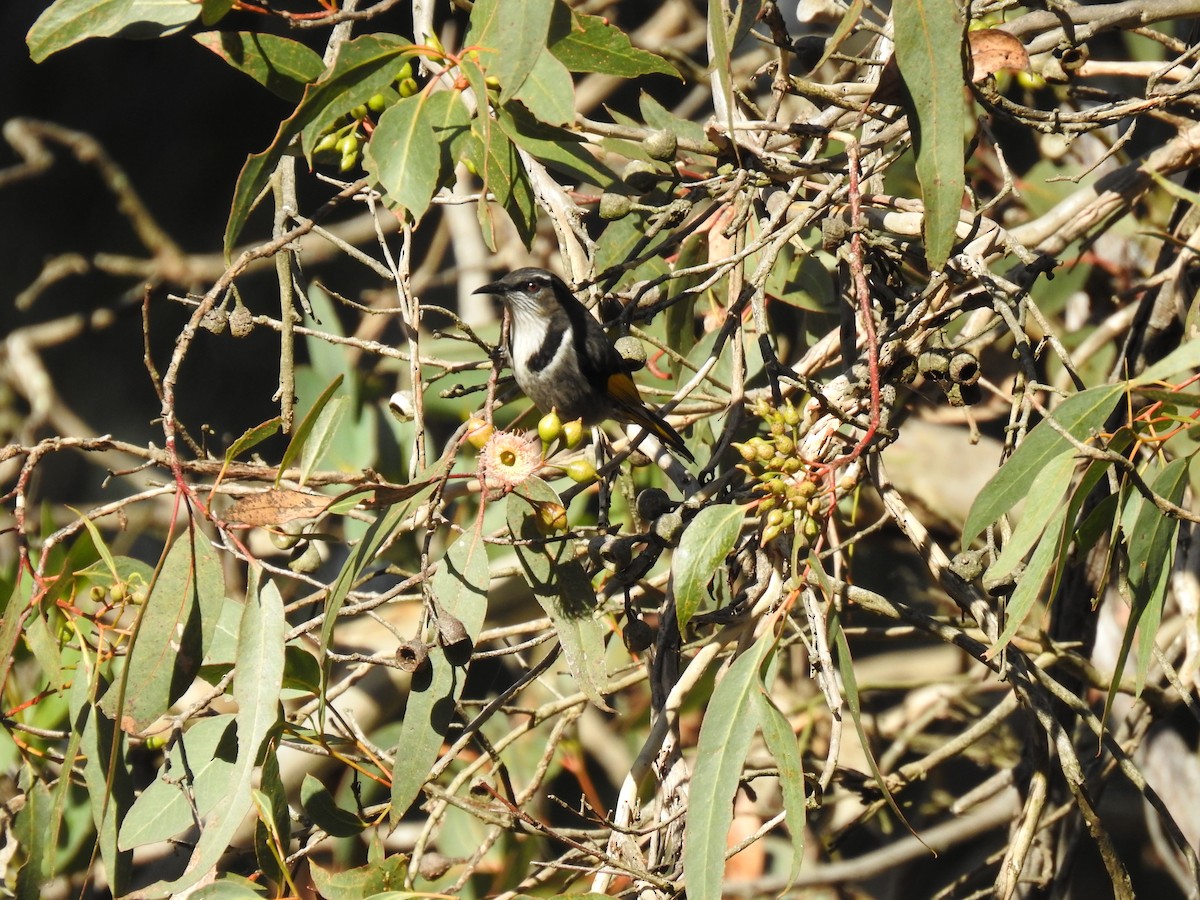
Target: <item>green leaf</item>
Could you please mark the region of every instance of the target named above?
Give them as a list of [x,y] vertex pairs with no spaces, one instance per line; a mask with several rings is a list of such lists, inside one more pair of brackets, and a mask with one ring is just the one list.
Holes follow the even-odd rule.
[[172,747],[157,777],[143,790],[121,822],[118,837],[118,847],[123,850],[170,839],[184,832],[194,824],[193,807],[199,816],[205,817],[219,804],[225,802],[231,789],[237,748],[233,714],[222,714],[197,720]]
[[342,45],[335,62],[316,82],[306,86],[303,98],[294,113],[281,124],[276,136],[266,151],[249,156],[238,178],[225,237],[226,253],[234,246],[248,217],[267,185],[271,176],[293,138],[299,135],[305,158],[309,160],[320,133],[352,108],[387,88],[405,59],[411,55],[412,44],[394,35],[362,35]]
[[1012,571],[1042,534],[1048,523],[1063,509],[1061,501],[1069,486],[1076,468],[1076,461],[1073,448],[1069,449],[1047,463],[1033,478],[1020,519],[1010,539],[1004,546],[997,560],[988,568],[985,580],[999,580]]
[[110,689],[101,702],[107,716],[120,720],[123,730],[129,732],[141,731],[167,710],[192,684],[214,636],[224,598],[224,579],[221,561],[205,534],[190,527],[171,547],[141,612],[123,678],[124,689]]
[[702,724],[697,747],[697,759],[702,761],[693,774],[690,794],[693,799],[687,810],[684,841],[683,864],[688,900],[721,900],[726,847],[733,816],[733,801],[739,785],[743,766],[759,723],[762,709],[758,699],[762,692],[760,667],[776,642],[769,632],[734,661],[714,689]]
[[235,0],[201,0],[201,20],[205,26],[210,26],[215,24],[219,21],[233,9]]
[[193,21],[200,14],[200,6],[191,0],[58,0],[39,16],[27,34],[26,40],[33,62],[40,62],[55,53],[89,38],[117,36],[138,39],[155,38],[175,33]]
[[[321,408],[300,456],[300,472],[298,482],[302,486],[317,465],[324,459],[329,448],[338,433],[342,422],[350,407],[350,397],[338,396]],[[305,419],[306,423],[313,411]]]
[[1053,514],[1048,521],[1043,535],[1005,606],[1005,628],[996,641],[994,653],[1005,647],[1027,618],[1031,609],[1040,595],[1047,576],[1059,555],[1059,549],[1062,543],[1062,530],[1066,520],[1067,507],[1060,505],[1052,509]]
[[246,430],[242,435],[233,442],[227,450],[224,457],[224,463],[226,467],[240,455],[248,451],[279,432],[282,426],[282,420],[279,416]]
[[496,78],[501,86],[500,103],[511,100],[522,87],[534,68],[541,53],[545,49],[555,0],[525,0],[515,3],[510,0],[475,0],[463,47],[476,47],[479,52],[479,64],[488,75]]
[[[667,307],[665,315],[666,343],[685,358],[696,343],[696,311],[697,297],[694,293],[681,297],[683,292],[699,285],[703,279],[702,275],[697,274],[679,278],[674,278],[667,282],[668,296],[673,302]],[[703,231],[688,236],[683,242],[673,268],[677,271],[694,267],[707,260],[709,251],[708,234]],[[678,378],[683,364],[672,357],[670,364],[673,375]]]
[[707,16],[708,32],[709,67],[716,83],[713,89],[713,100],[721,100],[717,107],[719,118],[723,118],[722,125],[731,137],[734,132],[734,112],[735,106],[733,94],[731,54],[728,38],[728,30],[726,12],[729,0],[708,0],[708,12]]
[[301,787],[301,805],[305,812],[312,820],[315,825],[333,837],[352,837],[362,833],[366,827],[365,823],[355,814],[338,806],[334,798],[319,780],[306,772]]
[[[1063,454],[1071,452],[1073,447],[1069,440],[1055,432],[1048,422],[1043,421],[1031,430],[1013,454],[989,481],[976,497],[964,526],[962,547],[967,547],[983,530],[1025,497],[1033,480],[1044,467]],[[1123,383],[1088,389],[1071,396],[1055,409],[1051,417],[1076,439],[1085,442],[1091,439],[1092,432],[1102,426],[1126,388]]]
[[[269,581],[259,592],[252,582],[239,631],[239,651],[233,693],[238,709],[236,716],[238,746],[236,760],[225,802],[217,805],[201,832],[184,873],[172,882],[156,884],[147,889],[147,894],[180,892],[194,884],[212,870],[235,838],[244,819],[253,809],[253,793],[261,748],[278,721],[278,706],[284,668],[284,640],[287,622],[281,597],[276,586]],[[251,581],[258,581],[256,571]]]
[[228,875],[189,894],[189,900],[263,900],[266,890],[255,890],[251,883],[243,882],[236,877]]
[[[258,816],[255,825],[254,844],[260,873],[272,882],[279,884],[285,883],[288,873],[284,865],[291,837],[291,817],[286,788],[282,778],[276,747],[272,745],[267,750],[260,770],[259,789],[254,792],[255,805]],[[245,885],[229,885],[243,889]]]
[[553,170],[579,182],[586,182],[605,188],[617,180],[617,175],[592,155],[577,134],[538,121],[519,104],[513,103],[498,109],[496,123],[510,140]]
[[[395,826],[419,795],[455,718],[455,708],[462,690],[466,673],[455,663],[462,661],[447,656],[447,649],[439,645],[430,647],[426,669],[414,673],[412,689],[407,701],[393,771],[390,820]],[[487,609],[487,591],[490,580],[485,543],[477,529],[464,535],[449,547],[436,568],[430,583],[436,614],[453,616],[461,623],[472,643],[479,635]]]
[[[833,612],[828,627],[830,642],[836,650],[838,666],[843,682],[843,693],[849,713],[854,724],[866,759],[877,786],[889,807],[895,814],[899,821],[912,830],[892,795],[874,757],[862,720],[860,697],[848,642],[842,629],[838,615]],[[815,556],[810,554],[810,564],[824,575]]]
[[744,508],[738,506],[724,504],[705,507],[687,525],[671,564],[672,579],[678,618],[678,628],[682,633],[706,596],[707,585],[723,567],[726,557],[735,544],[745,516]]
[[607,74],[627,78],[656,73],[678,76],[676,69],[656,54],[633,47],[626,34],[600,17],[573,12],[563,3],[555,3],[548,36],[549,50],[571,72]]
[[315,81],[325,71],[325,65],[320,55],[299,42],[278,36],[253,32],[236,32],[210,31],[193,35],[193,39],[239,71],[247,75],[288,102],[300,102],[307,84]]
[[575,97],[574,86],[569,70],[544,47],[537,56],[533,68],[520,89],[513,95],[513,99],[520,102],[539,120],[548,124],[558,126],[572,124],[575,119]]
[[[1140,694],[1144,684],[1160,622],[1180,521],[1161,512],[1154,504],[1143,498],[1134,529],[1125,536],[1129,560],[1128,579],[1131,591],[1132,606],[1113,684],[1118,685],[1134,632],[1140,628],[1137,662],[1136,691]],[[1176,504],[1180,503],[1187,485],[1188,459],[1178,458],[1165,465],[1149,485],[1155,494]]]
[[865,0],[851,0],[833,34],[826,40],[824,51],[817,65],[813,67],[813,71],[819,69],[837,50],[845,39],[851,34],[858,23],[863,11]]
[[[529,246],[535,233],[536,215],[532,190],[519,159],[515,146],[491,119],[476,119],[471,131],[476,139],[469,148],[468,154],[484,182],[484,188],[495,196],[496,201],[505,209],[525,244]],[[482,199],[478,205],[481,225],[487,239],[493,231],[490,221],[491,205]]]
[[779,770],[779,779],[788,830],[791,837],[792,859],[788,881],[782,891],[786,893],[798,875],[803,861],[805,844],[806,800],[804,772],[797,740],[789,722],[764,687],[757,696],[762,731],[765,743]]
[[[389,206],[407,211],[414,221],[418,221],[427,209],[438,184],[442,160],[440,154],[431,151],[437,146],[432,115],[435,111],[430,97],[420,93],[400,101],[383,112],[364,154],[364,167],[380,184],[386,193]],[[450,92],[441,92],[433,96],[450,96]]]
[[51,813],[52,807],[49,789],[27,764],[21,771],[21,785],[24,789],[24,805],[12,819],[12,830],[24,858],[15,879],[16,897],[24,899],[42,896],[42,891],[50,881],[53,874],[53,863],[54,847],[48,840],[51,830]]
[[407,875],[408,858],[401,854],[395,854],[378,861],[368,861],[367,865],[336,872],[325,868],[310,860],[309,867],[313,883],[321,897],[327,900],[360,900],[365,897],[374,900],[405,900],[430,897],[430,893],[406,893],[389,889],[403,886]]
[[[698,144],[709,144],[703,125],[677,116],[664,107],[657,99],[644,90],[639,97],[639,109],[646,124],[654,129],[670,131],[680,138]],[[711,150],[715,153],[717,149],[714,145]]]
[[601,710],[611,711],[602,694],[608,679],[604,640],[609,628],[597,618],[598,601],[595,591],[582,566],[572,555],[567,542],[558,541],[547,543],[537,527],[537,511],[533,504],[562,504],[558,495],[540,479],[534,477],[527,480],[509,496],[507,503],[507,522],[513,537],[528,542],[514,547],[536,600],[551,619],[563,651],[564,658],[578,688]]
[[134,787],[125,753],[126,746],[123,735],[119,735],[111,718],[105,716],[96,704],[102,681],[101,674],[90,655],[81,653],[69,697],[69,705],[73,730],[65,758],[73,758],[78,751],[84,755],[83,775],[101,857],[104,862],[109,887],[115,897],[126,893],[132,873],[132,853],[118,848],[118,826],[124,822],[134,800]]
[[326,405],[330,403],[343,381],[343,375],[338,375],[326,387],[314,402],[296,429],[281,459],[274,484],[277,488],[285,472],[303,452],[321,417]]
[[795,253],[791,245],[785,245],[777,263],[772,269],[764,288],[766,293],[771,297],[795,307],[818,313],[830,313],[836,309],[836,295],[831,275],[813,253],[805,253],[796,262]]
[[911,121],[918,179],[920,183],[925,211],[924,232],[926,259],[931,269],[940,269],[948,258],[955,239],[965,184],[964,163],[964,108],[963,90],[966,83],[961,51],[962,29],[955,0],[913,0],[893,5],[893,13],[896,62],[912,100]]
[[406,487],[413,492],[402,501],[392,505],[369,526],[363,536],[353,548],[331,587],[326,602],[320,640],[320,657],[324,664],[338,615],[346,597],[360,576],[371,563],[385,542],[392,538],[396,529],[408,516],[414,505],[421,502],[432,491],[434,483],[446,475],[453,461],[453,456],[439,460],[425,470]]

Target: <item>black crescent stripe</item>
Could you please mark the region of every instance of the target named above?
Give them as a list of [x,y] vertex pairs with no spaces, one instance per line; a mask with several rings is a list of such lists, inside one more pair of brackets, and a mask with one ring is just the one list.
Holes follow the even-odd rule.
[[541,346],[536,352],[531,355],[527,361],[528,368],[534,372],[541,372],[549,366],[558,352],[570,327],[560,324],[551,324],[547,331]]

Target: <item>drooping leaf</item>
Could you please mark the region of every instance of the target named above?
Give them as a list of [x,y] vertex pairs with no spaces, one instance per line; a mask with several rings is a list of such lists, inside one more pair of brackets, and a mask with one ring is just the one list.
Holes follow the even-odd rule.
[[1076,467],[1076,461],[1073,448],[1069,448],[1046,464],[1035,476],[1029,487],[1026,502],[1016,528],[997,559],[988,569],[987,579],[999,579],[1011,572],[1042,534],[1048,523],[1062,508],[1061,501],[1070,483]]
[[954,242],[965,185],[964,162],[964,107],[963,90],[965,79],[961,52],[962,28],[955,0],[913,0],[893,6],[895,54],[898,67],[912,100],[911,121],[918,179],[921,186],[925,215],[923,228],[926,259],[931,269],[940,269],[948,258]]
[[333,796],[320,781],[310,774],[305,774],[301,787],[301,805],[307,815],[317,827],[333,837],[352,837],[362,833],[367,826],[357,815],[338,806]]
[[284,668],[284,641],[287,622],[278,588],[269,581],[258,591],[252,582],[239,631],[239,651],[233,693],[237,707],[237,756],[225,802],[217,805],[205,824],[184,873],[173,881],[152,886],[146,893],[176,893],[190,887],[214,869],[236,835],[244,819],[253,809],[253,792],[260,751],[278,720],[278,706]]
[[391,506],[370,525],[360,540],[352,549],[330,589],[326,604],[319,648],[322,661],[326,662],[326,654],[330,645],[338,614],[348,594],[367,567],[372,563],[384,542],[391,538],[399,524],[408,517],[413,507],[432,491],[435,482],[446,474],[454,458],[442,458],[422,472],[407,488],[405,499]]
[[119,720],[123,729],[130,732],[141,731],[163,713],[192,684],[214,635],[224,598],[224,577],[220,559],[206,536],[197,529],[188,529],[173,544],[143,608],[128,659],[123,691],[116,685],[103,697],[102,707],[107,715]]
[[616,181],[617,175],[589,153],[578,134],[538,121],[517,102],[498,109],[496,122],[509,139],[543,163],[550,169],[580,182],[588,182],[604,188]]
[[302,454],[327,405],[332,401],[343,380],[343,376],[339,374],[321,393],[298,425],[280,462],[275,482],[277,488],[285,472]]
[[53,54],[88,38],[116,36],[139,39],[155,38],[175,33],[193,21],[200,13],[200,6],[191,0],[57,0],[34,21],[26,39],[33,62],[40,62]]
[[1011,639],[1025,621],[1040,595],[1047,576],[1058,557],[1061,544],[1061,531],[1064,525],[1067,510],[1065,506],[1058,505],[1052,509],[1052,515],[1046,523],[1044,532],[1005,606],[1005,626],[996,643],[993,652],[999,652]]
[[300,471],[298,483],[304,485],[316,466],[322,462],[339,429],[349,409],[350,399],[344,396],[339,396],[334,398],[320,410],[308,439],[305,443],[300,458]]
[[77,752],[84,756],[83,774],[101,858],[104,862],[110,888],[116,897],[124,894],[132,874],[132,853],[119,849],[118,826],[123,823],[134,800],[134,786],[125,754],[126,744],[111,718],[105,716],[96,703],[103,681],[101,672],[90,655],[81,653],[69,697],[69,705],[73,727],[65,758],[73,758]]
[[479,64],[488,76],[497,78],[500,85],[500,102],[504,103],[513,98],[522,88],[546,46],[554,0],[526,0],[516,3],[499,0],[476,0],[472,9],[470,23],[465,40],[465,46],[479,49]]
[[672,578],[679,627],[681,634],[706,596],[707,586],[721,569],[728,554],[735,544],[745,517],[745,509],[727,503],[703,508],[686,527],[671,564]]
[[704,763],[694,770],[690,794],[692,798],[686,816],[683,862],[689,900],[721,900],[726,846],[733,815],[733,803],[746,757],[761,718],[762,708],[758,699],[762,689],[760,667],[775,643],[772,634],[766,634],[734,661],[714,689],[702,723],[696,757]]
[[[968,546],[983,530],[1025,497],[1034,478],[1050,462],[1073,449],[1069,440],[1055,431],[1049,423],[1042,422],[1031,430],[1012,455],[982,489],[973,504],[963,529],[963,547]],[[1126,387],[1122,384],[1095,387],[1072,395],[1053,411],[1052,418],[1066,431],[1080,441],[1088,442],[1093,431],[1102,426]]]
[[[390,820],[395,825],[419,795],[455,718],[455,706],[462,690],[466,674],[457,655],[447,656],[447,649],[439,644],[430,648],[425,667],[414,674],[413,685],[407,703],[393,769]],[[478,637],[486,613],[489,576],[486,548],[478,529],[461,537],[449,547],[436,568],[430,584],[437,616],[451,616],[459,622],[471,643]],[[469,655],[469,648],[453,648]]]
[[[1152,657],[1152,652],[1160,621],[1180,523],[1178,519],[1163,513],[1151,502],[1142,498],[1135,525],[1126,538],[1129,563],[1128,576],[1132,605],[1113,684],[1119,684],[1124,663],[1136,629],[1140,629],[1138,645],[1136,689],[1140,694]],[[1155,494],[1175,504],[1180,503],[1187,485],[1188,459],[1178,458],[1165,465],[1149,485]]]
[[124,850],[174,838],[194,824],[193,809],[201,817],[207,816],[217,804],[225,801],[231,788],[237,748],[233,714],[222,714],[200,719],[185,731],[180,740],[171,749],[157,777],[143,790],[121,822],[118,839],[119,849]]
[[234,68],[242,72],[287,101],[298,102],[303,95],[305,86],[319,78],[326,66],[319,54],[299,42],[275,35],[251,32],[210,31],[193,35],[193,39],[214,53]]
[[22,850],[23,857],[15,878],[16,896],[20,898],[38,897],[52,877],[54,846],[47,840],[52,831],[51,820],[52,803],[49,791],[44,781],[27,764],[22,770],[21,780],[25,796],[24,806],[13,816],[12,831]]
[[779,780],[788,831],[791,837],[792,851],[792,861],[789,873],[789,883],[784,888],[785,893],[799,873],[804,858],[806,816],[806,796],[803,766],[796,737],[787,719],[775,704],[768,692],[763,688],[757,695],[762,732],[765,742],[779,770]]
[[520,89],[513,95],[513,99],[523,104],[537,119],[550,125],[559,126],[573,124],[575,117],[575,97],[574,86],[569,70],[544,47],[538,55],[533,68]]
[[507,520],[512,537],[528,542],[516,545],[517,555],[536,599],[553,623],[566,663],[580,690],[600,709],[610,711],[601,691],[607,681],[604,638],[608,628],[596,617],[598,601],[594,590],[581,565],[571,554],[566,542],[545,543],[537,527],[538,512],[533,504],[551,504],[561,507],[559,496],[540,479],[530,478],[508,497],[507,504]]
[[550,52],[571,72],[590,72],[629,78],[647,74],[678,75],[676,69],[656,54],[633,47],[626,34],[600,17],[573,12],[563,3],[555,3],[548,39]]
[[226,253],[234,246],[250,213],[269,181],[271,175],[294,137],[300,135],[302,152],[308,160],[321,132],[352,108],[387,88],[405,59],[410,55],[412,45],[398,36],[370,34],[361,36],[342,45],[334,64],[315,82],[306,86],[303,98],[294,113],[281,124],[275,138],[267,149],[248,158],[238,178],[225,235]]
[[[423,93],[401,100],[383,113],[364,155],[364,167],[384,188],[389,206],[407,211],[414,221],[418,221],[427,209],[438,184],[441,158],[439,153],[432,152],[436,144],[433,118],[434,108]],[[449,96],[449,92],[441,92],[440,96]]]
[[260,527],[285,524],[292,521],[317,518],[331,505],[331,498],[325,495],[284,489],[268,489],[263,491],[243,497],[224,513],[224,521]]
[[1163,359],[1148,368],[1132,380],[1132,385],[1141,386],[1158,381],[1165,381],[1179,374],[1200,368],[1200,341],[1190,340],[1183,343]]

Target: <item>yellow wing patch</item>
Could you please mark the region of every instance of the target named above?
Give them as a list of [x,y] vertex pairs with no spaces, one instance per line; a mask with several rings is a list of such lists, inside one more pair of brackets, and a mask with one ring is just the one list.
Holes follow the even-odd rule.
[[628,373],[621,372],[609,376],[606,385],[607,396],[616,403],[636,407],[641,406],[643,402],[636,384]]

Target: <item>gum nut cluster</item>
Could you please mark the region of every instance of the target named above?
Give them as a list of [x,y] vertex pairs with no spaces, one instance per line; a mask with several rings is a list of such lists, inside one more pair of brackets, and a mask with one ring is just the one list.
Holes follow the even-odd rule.
[[754,489],[764,495],[757,508],[763,518],[762,544],[767,544],[784,533],[792,533],[806,546],[820,534],[827,506],[819,495],[818,485],[810,476],[810,463],[801,456],[800,445],[808,425],[799,409],[788,400],[779,409],[760,399],[750,411],[767,425],[768,436],[754,436],[744,443],[733,443],[734,448],[741,454],[743,462],[739,467],[755,481]]

